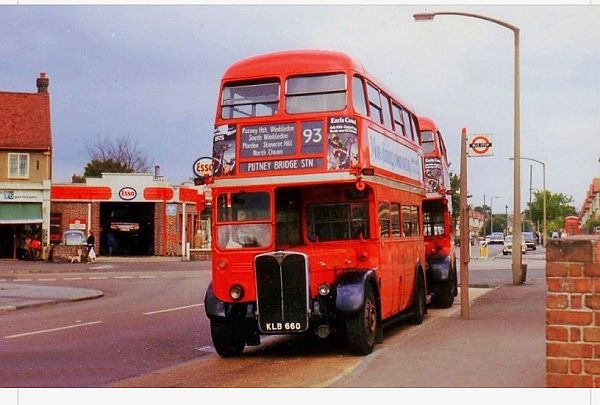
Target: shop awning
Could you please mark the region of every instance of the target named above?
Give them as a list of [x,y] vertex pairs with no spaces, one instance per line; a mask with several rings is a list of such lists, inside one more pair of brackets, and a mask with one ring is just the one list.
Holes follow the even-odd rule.
[[41,223],[43,222],[42,215],[42,203],[0,203],[0,224],[28,224]]

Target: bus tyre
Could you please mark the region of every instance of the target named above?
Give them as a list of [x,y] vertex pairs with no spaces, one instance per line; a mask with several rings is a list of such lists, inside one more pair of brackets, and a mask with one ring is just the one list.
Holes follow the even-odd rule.
[[412,313],[409,319],[411,324],[418,325],[422,323],[424,319],[426,312],[426,295],[424,279],[421,271],[419,270],[417,273],[417,281],[413,298],[412,308],[411,309]]
[[454,301],[453,284],[454,283],[450,280],[447,281],[439,286],[439,291],[433,295],[433,302],[436,307],[441,308],[448,308],[452,306]]
[[450,271],[450,278],[444,283],[439,286],[439,291],[432,296],[434,306],[441,308],[450,308],[453,304],[454,298],[457,294],[456,275],[455,277],[454,271]]
[[353,315],[346,320],[346,338],[348,347],[351,352],[360,355],[366,355],[372,353],[375,343],[376,337],[376,333],[378,326],[378,315],[377,304],[373,287],[367,282],[365,293],[365,297],[362,309],[358,313]]
[[241,327],[232,322],[220,320],[211,320],[210,325],[213,344],[218,354],[222,357],[234,357],[240,355],[243,351],[246,345],[244,333]]

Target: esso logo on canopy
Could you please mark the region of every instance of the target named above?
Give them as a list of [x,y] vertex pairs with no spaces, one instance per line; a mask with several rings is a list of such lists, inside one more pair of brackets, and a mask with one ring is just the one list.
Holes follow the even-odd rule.
[[194,174],[198,177],[211,176],[213,175],[213,159],[209,157],[201,157],[194,162],[193,170]]
[[119,197],[123,200],[132,200],[136,198],[137,196],[137,192],[134,188],[130,187],[123,187],[123,188],[119,190]]

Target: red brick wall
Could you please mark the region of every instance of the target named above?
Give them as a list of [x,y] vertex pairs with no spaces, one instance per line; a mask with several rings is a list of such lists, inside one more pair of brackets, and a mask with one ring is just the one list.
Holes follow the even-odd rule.
[[577,236],[564,239],[548,240],[546,262],[547,300],[546,325],[546,387],[600,387],[600,236]]
[[[51,207],[51,213],[61,213],[61,224],[60,231],[61,233],[69,229],[69,224],[74,222],[78,219],[87,225],[84,231],[87,235],[88,203],[68,202],[52,202]],[[91,203],[91,220],[92,230],[95,236],[95,250],[98,255],[100,244],[100,230],[99,226],[100,212],[100,206],[98,202]]]

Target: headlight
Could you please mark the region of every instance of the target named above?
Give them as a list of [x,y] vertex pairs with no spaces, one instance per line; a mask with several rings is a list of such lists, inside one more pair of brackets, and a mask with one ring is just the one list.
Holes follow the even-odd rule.
[[324,283],[320,285],[319,284],[318,291],[319,295],[323,296],[327,296],[330,292],[330,288],[328,284]]
[[232,299],[237,300],[241,299],[243,295],[243,289],[241,286],[237,285],[233,285],[230,290],[230,295]]

